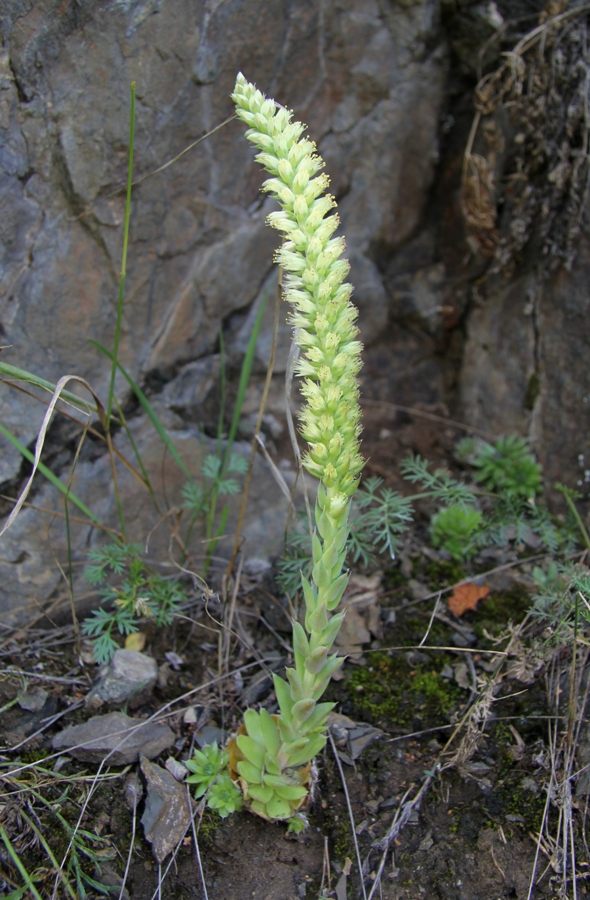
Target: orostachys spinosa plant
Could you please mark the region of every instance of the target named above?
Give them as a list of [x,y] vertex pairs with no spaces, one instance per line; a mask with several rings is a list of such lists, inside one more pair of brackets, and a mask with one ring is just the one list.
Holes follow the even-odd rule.
[[287,680],[273,676],[280,714],[271,716],[265,709],[245,711],[243,724],[228,746],[230,775],[241,789],[246,807],[267,820],[289,820],[291,830],[299,830],[306,824],[301,809],[308,794],[312,760],[326,745],[327,717],[335,704],[319,701],[343,659],[330,652],[345,614],[336,611],[348,582],[348,574],[343,572],[351,498],[357,487],[363,463],[360,453],[360,419],[358,379],[361,346],[356,325],[357,311],[350,301],[352,286],[345,281],[349,271],[343,237],[332,237],[339,224],[335,200],[327,191],[330,182],[314,143],[302,136],[306,126],[292,120],[292,114],[261,93],[239,73],[232,96],[238,116],[248,127],[246,137],[258,148],[257,160],[270,175],[261,188],[277,200],[281,209],[268,215],[268,223],[283,234],[283,242],[275,257],[282,268],[285,298],[292,308],[290,319],[300,354],[297,370],[305,403],[300,415],[300,431],[308,446],[302,465],[320,482],[315,506],[315,531],[312,542],[313,567],[311,581],[301,577],[305,604],[305,622],[293,622],[294,668],[286,668]]

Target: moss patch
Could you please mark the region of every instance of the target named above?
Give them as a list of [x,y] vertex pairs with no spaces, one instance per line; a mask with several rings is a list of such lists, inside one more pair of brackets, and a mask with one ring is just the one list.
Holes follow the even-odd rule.
[[384,724],[393,722],[399,725],[411,726],[417,716],[425,720],[435,720],[448,715],[462,696],[461,689],[440,676],[440,671],[448,660],[443,653],[429,664],[413,667],[401,656],[375,652],[368,655],[368,666],[352,668],[345,679],[349,699],[354,714]]

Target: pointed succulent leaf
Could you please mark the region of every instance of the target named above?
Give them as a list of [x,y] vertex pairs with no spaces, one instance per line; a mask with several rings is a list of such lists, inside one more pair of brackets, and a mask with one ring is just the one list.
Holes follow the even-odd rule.
[[264,786],[256,784],[250,784],[248,787],[248,795],[249,797],[262,803],[267,803],[272,797],[274,790],[272,786]]
[[264,742],[262,726],[259,713],[251,709],[247,709],[244,714],[244,723],[249,736],[259,743],[263,744]]
[[323,548],[322,543],[317,533],[314,533],[312,537],[312,557],[314,564],[318,564],[323,555]]
[[199,785],[194,794],[195,798],[198,799],[203,796],[206,792],[208,788],[210,783],[204,782],[197,776],[192,775],[185,779],[186,783],[196,783]]
[[280,740],[278,730],[276,723],[267,710],[263,708],[260,712],[260,721],[264,744],[268,753],[272,757],[277,755],[280,745]]
[[336,704],[329,702],[315,704],[317,705],[310,717],[302,723],[301,730],[303,734],[308,734],[315,729],[325,728],[327,717]]
[[335,543],[330,543],[328,546],[324,545],[324,552],[322,557],[322,561],[327,570],[332,570],[338,562],[339,550]]
[[312,575],[313,579],[318,588],[323,588],[329,586],[331,579],[331,571],[327,570],[322,559],[321,559],[313,566]]
[[326,689],[334,672],[342,665],[345,660],[345,657],[331,657],[318,677],[318,680],[312,693],[314,699],[318,700]]
[[296,702],[305,698],[304,691],[301,679],[295,669],[291,668],[287,668],[286,673],[290,684],[292,700]]
[[329,611],[333,611],[338,606],[346,588],[349,580],[349,576],[348,573],[343,573],[326,589],[323,595],[323,599]]
[[297,735],[293,723],[287,724],[281,716],[277,722],[280,738],[283,743],[288,743],[297,739]]
[[260,784],[262,780],[262,770],[247,760],[243,760],[238,762],[236,766],[238,772],[245,780],[249,784]]
[[274,686],[281,713],[287,724],[289,724],[291,720],[291,711],[293,704],[289,684],[277,675],[273,674],[273,680]]
[[267,757],[265,765],[266,772],[264,777],[266,777],[266,774],[269,773],[273,775],[280,775],[281,768],[277,761],[268,757]]
[[313,712],[316,704],[314,700],[310,699],[304,699],[294,704],[292,712],[294,718],[303,723]]
[[293,621],[293,643],[294,649],[300,653],[304,658],[310,653],[309,641],[302,626],[299,622]]
[[284,745],[282,749],[289,759],[289,767],[294,765],[291,761],[291,757],[298,753],[302,750],[306,748],[309,740],[307,737],[301,737],[296,740]]
[[321,633],[319,643],[329,649],[332,645],[339,631],[345,615],[345,610],[332,616],[327,625]]
[[324,647],[319,647],[310,653],[305,661],[305,667],[307,671],[313,674],[317,674],[323,667],[327,657],[328,650]]
[[274,788],[277,795],[283,799],[290,801],[298,801],[304,798],[308,793],[308,789],[303,786],[281,785]]
[[315,608],[317,601],[317,593],[308,580],[301,574],[301,581],[307,610],[312,613]]
[[272,788],[273,790],[280,786],[288,784],[289,782],[285,780],[284,776],[282,774],[276,775],[272,775],[266,774],[264,779],[265,785]]
[[309,762],[322,750],[326,743],[327,737],[323,735],[314,735],[310,737],[307,747],[290,757],[290,766],[300,766]]
[[252,738],[246,735],[238,735],[237,739],[237,743],[240,750],[244,755],[246,759],[259,769],[263,768],[265,760],[265,750],[264,746],[260,744]]
[[318,605],[314,612],[309,615],[309,631],[322,631],[328,626],[328,619],[325,605],[323,602]]

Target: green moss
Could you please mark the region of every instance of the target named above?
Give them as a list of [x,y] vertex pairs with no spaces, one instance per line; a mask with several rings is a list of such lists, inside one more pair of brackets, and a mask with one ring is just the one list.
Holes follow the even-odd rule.
[[424,718],[435,719],[447,715],[460,697],[460,689],[440,676],[439,671],[448,659],[442,654],[428,666],[410,667],[405,658],[396,655],[390,656],[380,651],[368,655],[368,666],[352,668],[347,678],[348,695],[356,713],[368,717],[374,721],[393,722],[402,725],[411,725],[417,713]]
[[388,591],[401,587],[407,584],[408,579],[403,574],[400,567],[397,565],[393,565],[385,570],[383,578],[383,583]]
[[344,821],[338,821],[333,825],[331,833],[333,844],[333,851],[335,856],[338,860],[343,861],[348,857],[351,857],[354,850],[354,846],[348,824]]
[[433,588],[442,588],[460,582],[466,577],[464,567],[457,561],[436,561],[430,560],[425,568],[424,573],[428,581]]
[[541,827],[546,803],[546,798],[541,790],[536,796],[533,792],[522,787],[521,783],[515,784],[504,784],[502,792],[505,796],[505,806],[506,814],[522,816],[526,830],[538,833]]
[[507,624],[511,621],[518,622],[524,618],[530,608],[531,598],[526,588],[516,585],[508,591],[497,593],[492,593],[479,604],[474,624],[476,635],[485,641],[485,631],[493,635],[505,632]]
[[217,812],[208,808],[205,808],[198,827],[198,835],[199,843],[206,847],[212,847],[215,834],[222,823],[222,819]]
[[19,760],[22,765],[28,765],[44,761],[50,753],[47,749],[40,748],[38,749],[32,749],[25,751],[19,755]]
[[446,680],[441,678],[437,671],[422,671],[416,673],[410,688],[415,694],[423,696],[426,710],[429,715],[444,715],[450,711],[457,697],[457,693],[453,686]]

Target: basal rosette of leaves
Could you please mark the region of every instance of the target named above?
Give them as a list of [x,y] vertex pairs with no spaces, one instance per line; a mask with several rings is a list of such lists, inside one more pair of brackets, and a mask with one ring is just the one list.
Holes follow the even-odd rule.
[[306,401],[300,416],[300,432],[309,445],[302,464],[320,481],[315,508],[316,531],[312,540],[312,579],[301,578],[306,607],[305,623],[293,622],[294,666],[287,669],[287,681],[275,675],[274,683],[281,714],[272,717],[265,711],[247,710],[239,733],[229,746],[231,774],[239,781],[248,809],[269,820],[291,819],[291,827],[299,828],[297,814],[307,796],[311,762],[326,744],[326,719],[334,704],[319,701],[335,671],[344,660],[330,652],[344,615],[336,612],[349,578],[343,571],[351,497],[356,490],[363,461],[360,455],[360,418],[358,380],[361,346],[356,325],[357,311],[350,301],[352,286],[345,281],[350,267],[344,256],[345,239],[333,236],[339,224],[334,198],[327,192],[329,181],[314,143],[302,136],[306,126],[292,120],[292,114],[261,93],[239,73],[233,95],[238,117],[249,127],[246,136],[258,149],[257,160],[270,175],[261,188],[276,199],[282,209],[269,215],[268,222],[285,237],[276,257],[284,272],[284,294],[292,309],[290,320],[301,354],[297,372],[302,379],[301,392]]

